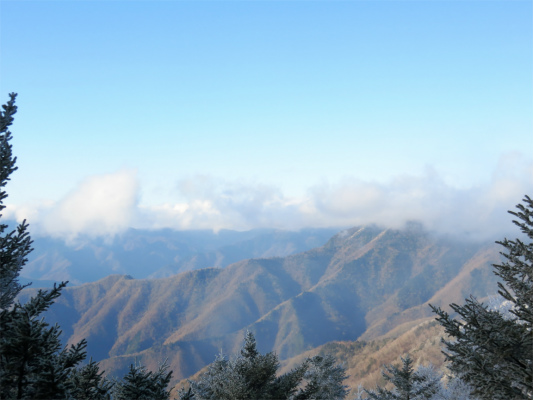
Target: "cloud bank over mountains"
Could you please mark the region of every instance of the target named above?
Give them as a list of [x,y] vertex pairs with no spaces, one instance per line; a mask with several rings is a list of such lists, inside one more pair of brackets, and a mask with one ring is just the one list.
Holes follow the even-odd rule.
[[511,233],[507,210],[513,209],[525,194],[530,194],[533,180],[533,161],[518,153],[502,156],[489,181],[467,188],[458,188],[449,184],[431,167],[419,175],[398,175],[386,183],[366,181],[351,177],[335,183],[322,182],[308,189],[306,195],[298,198],[285,196],[279,188],[255,183],[245,183],[206,176],[198,176],[176,182],[180,201],[155,205],[144,205],[140,202],[142,190],[136,170],[123,170],[113,173],[88,177],[61,200],[34,205],[20,205],[8,204],[4,214],[9,219],[28,220],[32,234],[60,237],[71,241],[81,236],[102,236],[111,237],[131,227],[148,229],[169,228],[181,230],[190,229],[226,229],[245,230],[264,227],[294,230],[306,227],[347,227],[374,223],[393,228],[401,228],[407,221],[419,221],[429,230],[447,234],[459,234],[478,239],[501,238],[503,234]]

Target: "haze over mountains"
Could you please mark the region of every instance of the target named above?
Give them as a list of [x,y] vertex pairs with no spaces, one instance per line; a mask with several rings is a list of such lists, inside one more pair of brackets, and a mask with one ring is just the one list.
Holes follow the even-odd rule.
[[[430,235],[420,225],[412,224],[402,230],[383,229],[375,226],[357,227],[341,231],[319,246],[297,253],[297,249],[308,246],[327,233],[323,230],[297,234],[277,232],[260,233],[245,233],[235,242],[236,234],[227,232],[204,243],[203,252],[193,253],[195,240],[204,240],[205,232],[182,246],[187,249],[177,262],[139,273],[141,277],[180,273],[159,279],[134,279],[130,276],[112,275],[98,281],[67,288],[45,317],[50,323],[60,323],[69,344],[87,338],[88,352],[109,374],[120,374],[136,359],[152,368],[168,357],[176,381],[191,376],[212,361],[220,349],[229,354],[239,349],[245,330],[254,331],[261,352],[275,350],[282,360],[288,360],[331,342],[340,341],[370,340],[402,332],[432,316],[427,303],[444,306],[452,302],[460,302],[471,294],[481,298],[497,292],[490,264],[499,260],[498,249],[494,243],[475,243]],[[114,258],[122,260],[121,269],[126,266],[127,243],[137,243],[131,255],[132,265],[143,246],[156,245],[166,257],[180,247],[170,248],[162,238],[134,232],[121,243],[122,253],[112,253]],[[87,246],[84,251],[100,261],[98,273],[104,273],[111,263],[108,256],[99,258],[95,247]],[[241,254],[259,254],[257,257],[230,263]],[[37,289],[28,288],[22,294],[23,300]],[[38,270],[39,256],[29,265]],[[223,268],[204,268],[208,263]],[[52,256],[47,252],[42,260]],[[146,264],[150,260],[138,258]]]
[[33,287],[49,286],[55,281],[69,280],[71,285],[95,281],[112,274],[127,274],[137,279],[167,277],[182,271],[210,267],[224,267],[234,262],[250,258],[281,257],[300,252],[322,245],[337,232],[339,228],[319,228],[296,231],[286,231],[271,229],[257,229],[243,232],[224,230],[215,233],[211,230],[201,230],[179,231],[164,229],[154,231],[130,229],[110,240],[99,238],[87,238],[77,240],[76,244],[66,244],[63,240],[47,236],[34,237],[34,250],[22,272],[22,278],[26,281],[33,281]]

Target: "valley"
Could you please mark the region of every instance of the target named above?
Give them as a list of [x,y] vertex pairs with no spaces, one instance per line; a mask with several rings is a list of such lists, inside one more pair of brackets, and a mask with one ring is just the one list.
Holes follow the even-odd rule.
[[[62,295],[46,314],[47,321],[62,326],[64,343],[75,343],[85,337],[88,341],[88,353],[110,375],[121,375],[136,359],[152,369],[167,358],[173,373],[173,384],[192,376],[214,360],[216,353],[232,354],[239,350],[246,330],[254,332],[260,352],[276,351],[286,369],[309,354],[332,353],[347,366],[350,386],[353,390],[359,383],[372,384],[379,380],[381,364],[395,362],[408,351],[425,362],[442,363],[439,340],[442,332],[435,323],[428,303],[444,307],[453,302],[460,302],[471,294],[480,298],[496,293],[496,280],[490,265],[499,260],[497,245],[490,243],[473,243],[432,235],[417,225],[411,225],[402,230],[385,229],[370,225],[340,231],[320,246],[285,256],[241,259],[224,267],[199,268],[156,279],[135,279],[127,275],[111,275],[97,281],[65,288]],[[25,302],[38,288],[27,288],[19,296]]]

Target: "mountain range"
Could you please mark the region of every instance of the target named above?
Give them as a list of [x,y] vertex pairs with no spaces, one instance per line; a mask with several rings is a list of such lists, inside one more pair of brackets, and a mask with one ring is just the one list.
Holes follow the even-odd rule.
[[73,285],[96,281],[112,274],[127,274],[138,279],[166,277],[188,270],[210,267],[224,267],[232,263],[249,258],[282,257],[314,248],[326,242],[339,229],[328,228],[287,231],[271,229],[257,229],[243,232],[227,230],[222,230],[215,233],[211,230],[174,231],[169,229],[149,230],[130,229],[112,238],[100,238],[80,237],[70,244],[59,238],[47,236],[34,236],[33,251],[21,274],[22,282],[33,282],[34,287],[40,286],[48,287],[55,281],[67,280]]
[[[155,279],[135,279],[127,275],[110,275],[98,281],[67,288],[46,315],[48,322],[59,323],[64,332],[65,342],[74,343],[85,337],[88,341],[88,353],[111,375],[123,374],[131,362],[140,361],[152,369],[167,358],[174,373],[174,383],[193,375],[209,364],[220,351],[229,354],[237,352],[247,329],[255,333],[260,352],[275,351],[286,366],[306,354],[333,347],[341,359],[355,348],[362,348],[361,343],[387,343],[432,320],[432,314],[427,302],[439,306],[462,301],[471,294],[480,298],[496,293],[496,280],[490,265],[500,260],[496,244],[471,242],[429,234],[420,225],[413,224],[401,230],[386,229],[375,226],[356,227],[339,232],[322,245],[294,254],[284,256],[243,259],[223,267],[190,269],[167,277]],[[24,302],[36,289],[28,288],[20,296]]]

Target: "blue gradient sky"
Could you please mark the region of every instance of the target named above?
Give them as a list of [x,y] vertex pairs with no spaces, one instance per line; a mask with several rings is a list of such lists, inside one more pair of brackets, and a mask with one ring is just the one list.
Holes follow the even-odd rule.
[[[39,222],[66,212],[60,205],[83,198],[83,187],[117,197],[112,190],[125,193],[117,208],[132,207],[114,230],[130,225],[150,227],[233,227],[241,229],[270,225],[283,227],[294,207],[305,214],[322,213],[321,219],[303,219],[287,223],[287,227],[366,221],[389,206],[384,199],[402,179],[421,184],[403,195],[417,199],[454,198],[462,205],[480,188],[504,198],[493,207],[515,205],[531,180],[531,152],[533,148],[533,17],[531,1],[209,1],[4,1],[0,1],[0,93],[5,101],[11,90],[20,93],[13,141],[20,168],[9,187],[9,203],[19,219],[25,212]],[[493,187],[496,178],[514,187],[506,196]],[[107,196],[101,196],[68,210],[79,213]],[[71,225],[75,231],[99,224],[94,221]],[[236,213],[233,219],[213,220],[212,215]],[[274,202],[278,205],[256,221],[256,216]],[[382,202],[379,212],[364,207]],[[438,189],[428,188],[427,182],[439,182]],[[405,218],[417,218],[416,213],[407,212]],[[221,198],[227,199],[224,207],[217,205]],[[171,214],[152,215],[164,209]],[[107,205],[94,205],[103,212]],[[326,197],[332,200],[320,209]]]

